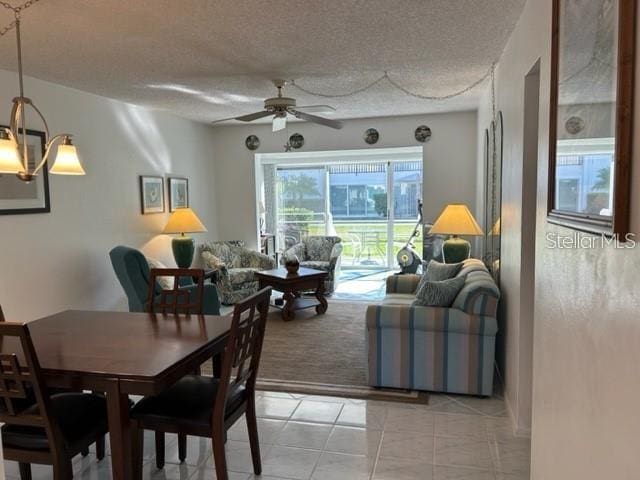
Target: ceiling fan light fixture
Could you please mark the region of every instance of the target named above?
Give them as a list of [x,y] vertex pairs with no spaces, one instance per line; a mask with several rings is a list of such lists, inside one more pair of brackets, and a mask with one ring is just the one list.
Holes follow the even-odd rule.
[[274,132],[282,130],[287,127],[286,126],[287,119],[286,116],[286,112],[280,112],[276,113],[273,119],[272,126],[272,131]]

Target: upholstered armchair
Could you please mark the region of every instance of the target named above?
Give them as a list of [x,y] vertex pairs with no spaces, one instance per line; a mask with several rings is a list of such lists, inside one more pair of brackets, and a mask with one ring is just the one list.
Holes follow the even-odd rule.
[[257,271],[273,269],[276,265],[275,260],[267,255],[248,249],[243,241],[216,241],[203,244],[200,248],[203,261],[208,268],[218,269],[217,285],[221,298],[221,302],[226,305],[232,305],[248,297],[258,291],[258,283],[254,274]]
[[[109,255],[116,275],[125,292],[128,299],[129,311],[134,312],[145,312],[150,278],[150,270],[148,261],[140,251],[126,246],[117,246],[110,251]],[[203,313],[210,315],[219,315],[220,309],[220,303],[216,286],[212,284],[205,284],[203,296]],[[179,288],[195,292],[196,286],[190,279],[182,278]],[[156,290],[159,295],[162,288],[156,284]]]
[[284,252],[281,259],[281,263],[284,264],[285,259],[290,256],[295,255],[299,260],[302,267],[325,271],[329,272],[325,284],[325,293],[330,294],[334,292],[340,272],[340,261],[343,247],[341,238],[336,236],[309,236],[302,239],[302,241]]

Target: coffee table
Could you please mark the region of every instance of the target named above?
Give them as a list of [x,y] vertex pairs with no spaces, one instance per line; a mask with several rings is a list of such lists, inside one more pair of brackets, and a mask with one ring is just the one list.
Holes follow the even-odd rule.
[[[293,274],[289,274],[286,269],[282,268],[256,272],[255,274],[258,280],[260,289],[270,286],[275,290],[283,292],[284,306],[273,304],[271,305],[282,310],[282,316],[285,321],[289,321],[295,317],[295,311],[315,307],[316,314],[323,314],[326,312],[328,305],[324,295],[324,283],[329,272],[300,267],[297,273]],[[314,298],[306,297],[301,297],[301,292],[305,290],[315,290]]]

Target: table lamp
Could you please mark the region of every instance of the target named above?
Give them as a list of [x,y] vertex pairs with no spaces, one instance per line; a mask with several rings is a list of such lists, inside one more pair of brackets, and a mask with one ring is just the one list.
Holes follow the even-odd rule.
[[194,239],[185,235],[185,233],[189,233],[206,232],[207,230],[192,209],[188,208],[177,208],[171,215],[162,233],[167,234],[174,234],[178,233],[181,235],[172,239],[172,249],[175,261],[179,268],[189,268],[192,262],[195,250],[195,246]]
[[480,236],[484,233],[465,204],[451,204],[446,206],[431,228],[428,234],[444,234],[452,236],[443,243],[443,261],[446,263],[456,263],[462,261],[470,256],[470,244],[468,241],[458,237],[458,235]]

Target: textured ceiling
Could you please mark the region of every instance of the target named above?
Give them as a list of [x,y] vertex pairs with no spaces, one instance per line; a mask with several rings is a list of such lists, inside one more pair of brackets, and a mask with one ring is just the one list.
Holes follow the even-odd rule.
[[[295,79],[299,85],[319,92],[336,93],[353,90],[373,81],[387,70],[392,78],[410,90],[427,95],[445,95],[463,88],[482,77],[500,54],[520,14],[525,0],[184,0],[102,0],[89,2],[80,0],[42,0],[23,13],[24,70],[27,75],[112,98],[166,110],[199,121],[209,121],[260,110],[264,98],[275,94],[271,78]],[[477,91],[446,101],[425,101],[407,96],[383,82],[369,91],[346,98],[325,99],[301,93],[291,86],[286,93],[298,99],[298,105],[330,104],[336,108],[334,119],[438,112],[476,108]],[[0,37],[0,69],[16,70],[14,34]],[[8,11],[0,12],[0,26],[13,20]]]

